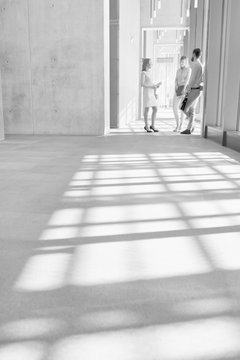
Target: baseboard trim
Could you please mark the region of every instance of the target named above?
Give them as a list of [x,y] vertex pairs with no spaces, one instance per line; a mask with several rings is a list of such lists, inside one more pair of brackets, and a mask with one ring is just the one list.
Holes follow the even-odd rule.
[[229,130],[227,131],[226,132],[226,146],[236,151],[240,152],[240,131],[233,131]]
[[223,146],[226,146],[226,131],[225,131],[221,128],[214,126],[205,126],[204,133],[204,138],[206,138],[215,142]]

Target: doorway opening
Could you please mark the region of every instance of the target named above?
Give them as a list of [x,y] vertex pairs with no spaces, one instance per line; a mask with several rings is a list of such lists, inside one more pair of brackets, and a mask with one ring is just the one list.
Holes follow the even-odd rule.
[[[189,27],[181,28],[174,28],[160,27],[158,28],[142,28],[142,58],[151,58],[153,63],[153,81],[156,82],[162,81],[162,84],[158,91],[158,105],[159,103],[158,117],[166,117],[170,118],[173,117],[172,107],[173,105],[173,101],[174,85],[176,73],[179,66],[180,57],[188,53]],[[142,96],[142,88],[140,92],[139,111],[139,118],[143,119]]]
[[[202,49],[202,62],[205,63],[207,54],[208,0],[202,1],[196,9],[192,4],[189,10],[188,17],[184,16],[184,21],[181,22],[179,0],[171,0],[177,6],[169,8],[165,2],[154,20],[156,27],[150,22],[147,3],[141,0],[139,9],[139,1],[131,1],[131,9],[128,1],[115,0],[110,2],[110,53],[111,73],[110,77],[111,87],[111,129],[119,129],[134,125],[140,126],[143,131],[143,108],[142,89],[140,85],[140,77],[143,58],[151,58],[153,65],[153,82],[161,81],[162,85],[158,90],[158,113],[157,117],[160,125],[165,119],[167,125],[172,124],[169,129],[174,128],[175,123],[173,111],[173,100],[175,79],[181,56],[185,55],[189,60],[193,49],[198,47]],[[202,94],[196,110],[196,125],[194,134],[203,134],[204,124],[204,94]],[[176,16],[175,20],[176,26],[168,25],[170,16],[173,12]],[[162,26],[156,25],[161,20]],[[164,11],[168,16],[164,18]],[[179,20],[176,13],[179,12]],[[133,13],[136,14],[133,21]]]

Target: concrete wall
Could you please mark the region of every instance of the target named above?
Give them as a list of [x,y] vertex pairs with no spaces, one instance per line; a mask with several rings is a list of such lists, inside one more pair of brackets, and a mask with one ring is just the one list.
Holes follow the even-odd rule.
[[26,0],[6,1],[0,0],[0,60],[2,76],[3,109],[6,133],[16,133],[33,134],[32,100],[31,81],[31,66],[29,40],[28,13],[28,3]]
[[140,0],[119,0],[119,17],[120,21],[119,40],[119,126],[123,126],[137,119],[138,115],[138,103],[140,68]]
[[104,25],[105,18],[108,14],[107,10],[108,0],[16,0],[12,1],[0,0],[0,55],[3,84],[3,105],[6,133],[39,134],[103,134],[108,122],[106,80],[109,70],[105,68],[108,39],[107,29]]

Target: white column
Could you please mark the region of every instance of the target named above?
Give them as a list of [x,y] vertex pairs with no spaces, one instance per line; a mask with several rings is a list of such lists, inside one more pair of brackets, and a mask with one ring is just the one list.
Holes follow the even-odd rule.
[[191,2],[190,15],[190,33],[189,50],[189,58],[191,58],[193,49],[196,47],[196,34],[197,16],[197,8],[196,10]]
[[0,141],[3,140],[4,140],[4,123],[3,112],[2,95],[2,88],[1,73],[0,74]]
[[204,18],[204,4],[205,0],[198,0],[198,7],[195,9],[196,13],[196,28],[195,43],[195,47],[203,49],[203,30],[204,22],[203,24]]
[[224,76],[224,88],[223,97],[222,118],[223,126],[225,130],[240,130],[237,127],[239,115],[240,106],[239,102],[240,88],[240,73],[239,69],[240,49],[239,35],[240,31],[240,23],[239,19],[240,9],[240,0],[228,0],[228,10],[226,46],[225,51],[226,56]]
[[138,116],[139,76],[140,78],[139,67],[140,58],[139,60],[140,46],[140,4],[139,0],[120,0],[119,3],[119,27],[119,101],[119,126],[123,127],[137,120]]
[[111,0],[110,3],[110,60],[111,64],[110,71],[110,128],[119,128],[119,0]]
[[209,3],[210,8],[209,11],[209,19],[208,42],[208,47],[207,58],[205,66],[205,75],[207,82],[205,87],[206,95],[206,101],[205,110],[206,114],[205,119],[205,125],[209,125],[213,126],[217,125],[219,101],[220,94],[219,93],[220,76],[221,64],[221,46],[222,42],[223,10],[223,0],[211,0]]

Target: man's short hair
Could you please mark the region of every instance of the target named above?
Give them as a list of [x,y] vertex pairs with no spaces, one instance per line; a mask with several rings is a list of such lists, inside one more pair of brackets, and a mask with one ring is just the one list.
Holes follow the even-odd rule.
[[181,55],[180,61],[186,60],[187,58],[184,54],[182,57]]
[[193,55],[194,53],[197,59],[201,56],[201,49],[200,48],[195,48],[193,51]]

